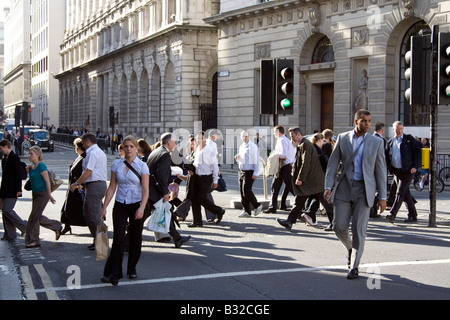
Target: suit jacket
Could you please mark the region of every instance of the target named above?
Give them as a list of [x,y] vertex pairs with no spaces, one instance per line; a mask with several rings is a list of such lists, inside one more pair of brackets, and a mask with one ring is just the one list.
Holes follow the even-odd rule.
[[[368,133],[365,139],[362,160],[362,167],[367,203],[370,208],[373,205],[376,191],[378,190],[379,198],[387,199],[387,173],[384,149],[384,145],[382,140]],[[339,164],[342,162],[341,172],[345,172],[345,176],[342,179],[337,188],[335,198],[340,200],[347,201],[351,201],[351,192],[354,170],[354,164],[352,160],[353,152],[353,147],[352,143],[354,130],[339,135],[335,146],[328,163],[325,179],[325,188],[332,188],[337,177]]]
[[[422,156],[421,146],[417,140],[413,136],[408,134],[404,134],[403,139],[400,145],[400,150],[402,165],[401,172],[410,172],[411,168],[415,168],[417,169],[421,168]],[[388,169],[391,171],[392,149],[394,138],[390,138],[387,144],[386,158],[388,165]]]
[[17,198],[17,192],[22,192],[22,182],[19,171],[21,165],[19,156],[12,151],[11,151],[8,157],[4,156],[2,160],[2,172],[3,172],[0,190],[0,198]]
[[[296,149],[296,155],[293,169],[292,182],[295,196],[311,195],[324,192],[324,173],[319,158],[318,154],[313,144],[307,139],[303,138]],[[302,181],[301,187],[295,184],[296,180]]]
[[158,148],[151,152],[148,158],[147,163],[150,172],[149,185],[149,200],[153,203],[157,202],[165,195],[170,193],[168,186],[170,181],[171,173],[171,157],[170,152],[163,146],[158,147]]

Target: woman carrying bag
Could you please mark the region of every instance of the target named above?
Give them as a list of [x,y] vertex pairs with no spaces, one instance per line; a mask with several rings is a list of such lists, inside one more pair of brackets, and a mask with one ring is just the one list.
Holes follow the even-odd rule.
[[136,267],[141,253],[144,210],[148,201],[149,193],[149,170],[147,164],[137,157],[138,142],[133,136],[126,136],[122,143],[125,153],[125,159],[118,159],[113,162],[111,168],[111,176],[100,218],[104,221],[107,211],[107,207],[116,192],[115,201],[113,211],[113,226],[114,232],[112,248],[104,269],[104,275],[101,279],[102,282],[118,285],[118,280],[123,277],[122,268],[122,262],[125,248],[127,244],[126,235],[126,230],[127,220],[129,220],[129,226],[128,235],[129,241],[127,274],[130,279],[137,278]]
[[32,209],[27,224],[25,235],[25,244],[27,248],[40,247],[39,230],[41,226],[55,231],[56,239],[57,241],[59,239],[62,226],[60,222],[56,220],[52,220],[42,215],[49,200],[55,205],[56,201],[51,194],[50,180],[48,170],[42,159],[42,151],[39,146],[34,146],[29,149],[29,159],[32,164],[31,166],[27,166],[31,186],[32,196]]

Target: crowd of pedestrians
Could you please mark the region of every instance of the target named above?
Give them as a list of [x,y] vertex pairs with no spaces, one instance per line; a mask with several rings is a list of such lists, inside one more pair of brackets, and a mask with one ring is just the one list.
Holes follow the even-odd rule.
[[[215,204],[210,192],[218,187],[220,176],[217,147],[214,133],[206,137],[203,132],[190,136],[189,142],[183,150],[176,149],[176,138],[167,132],[153,145],[129,135],[124,138],[119,130],[109,139],[121,156],[111,165],[111,179],[107,186],[107,164],[105,152],[97,145],[98,138],[105,138],[99,129],[97,134],[86,132],[73,141],[77,157],[69,167],[69,185],[59,221],[46,218],[43,213],[48,202],[55,202],[51,192],[48,169],[43,161],[42,152],[37,146],[30,148],[29,157],[31,165],[24,167],[8,140],[0,141],[0,150],[4,155],[2,162],[3,174],[0,191],[4,228],[3,241],[16,239],[16,228],[25,236],[25,247],[39,247],[39,226],[54,230],[56,239],[71,231],[71,226],[86,226],[94,241],[88,248],[94,251],[96,228],[105,218],[111,201],[115,197],[112,211],[114,234],[112,248],[104,268],[102,281],[116,285],[123,276],[122,263],[124,252],[128,251],[127,276],[132,279],[138,277],[136,268],[141,252],[143,224],[155,209],[155,204],[161,200],[172,205],[170,224],[168,234],[154,234],[158,241],[173,241],[177,249],[190,240],[190,236],[181,236],[176,227],[192,211],[193,221],[189,228],[203,227],[201,208],[205,208],[207,220],[219,225],[225,214],[225,209]],[[393,125],[394,137],[387,142],[383,137],[384,124],[376,123],[374,135],[369,134],[372,118],[368,110],[360,110],[355,114],[353,130],[340,134],[334,141],[332,131],[328,129],[314,134],[312,139],[305,137],[299,127],[288,128],[290,140],[286,135],[284,126],[275,126],[272,131],[276,141],[273,153],[277,155],[277,171],[272,182],[270,203],[264,214],[276,213],[278,208],[278,195],[284,183],[286,195],[291,192],[295,198],[294,206],[288,209],[283,202],[281,208],[290,211],[287,219],[277,219],[279,224],[289,230],[301,219],[311,226],[317,225],[316,212],[321,205],[328,216],[329,224],[325,231],[334,231],[348,252],[349,279],[358,278],[358,267],[363,253],[368,221],[372,210],[383,212],[390,205],[388,221],[393,223],[401,205],[405,202],[408,209],[408,222],[417,221],[417,213],[408,187],[413,175],[421,166],[421,144],[411,136],[403,133],[403,124],[397,120]],[[251,188],[260,173],[260,139],[253,143],[248,130],[241,132],[241,143],[235,158],[239,168],[238,181],[243,210],[239,217],[258,216],[263,210]],[[32,195],[32,210],[27,221],[22,220],[13,209],[18,197],[22,196],[23,169],[28,173]],[[388,203],[388,172],[393,173],[395,188],[390,188],[393,204]],[[185,199],[178,199],[179,185],[184,182],[187,186]]]

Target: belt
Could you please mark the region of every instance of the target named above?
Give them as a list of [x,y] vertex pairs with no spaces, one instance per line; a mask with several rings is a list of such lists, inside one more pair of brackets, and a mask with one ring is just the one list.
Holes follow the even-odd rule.
[[93,181],[85,182],[85,185],[90,185],[88,184],[99,182],[104,182],[106,181],[99,180],[97,181]]

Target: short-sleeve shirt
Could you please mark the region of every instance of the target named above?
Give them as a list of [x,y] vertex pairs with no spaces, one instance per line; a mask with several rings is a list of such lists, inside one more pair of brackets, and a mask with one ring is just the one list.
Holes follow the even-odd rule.
[[87,169],[91,170],[92,172],[88,179],[84,182],[107,181],[107,159],[104,151],[99,148],[97,144],[94,144],[86,150],[86,156],[83,160],[82,167],[83,165],[83,172]]
[[[117,191],[115,200],[120,203],[129,204],[140,202],[142,197],[142,186],[140,181],[137,175],[130,169],[129,169],[127,173],[127,167],[123,159],[118,159],[113,162],[111,166],[111,171],[116,174],[117,184]],[[141,177],[144,175],[149,175],[149,170],[147,164],[136,157],[131,165],[137,172]]]
[[47,189],[46,183],[41,174],[44,171],[48,171],[47,166],[42,162],[41,161],[35,169],[30,168],[29,172],[29,176],[31,185],[32,192],[37,192],[46,191]]

